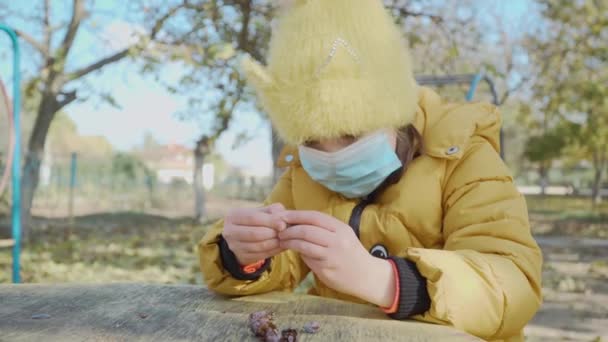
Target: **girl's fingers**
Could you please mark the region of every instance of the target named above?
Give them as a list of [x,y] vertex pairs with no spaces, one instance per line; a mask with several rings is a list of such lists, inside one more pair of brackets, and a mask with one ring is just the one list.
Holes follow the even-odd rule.
[[322,269],[326,267],[325,262],[324,260],[301,256],[301,257],[304,262],[309,268],[315,272]]
[[326,258],[327,252],[327,248],[302,240],[293,239],[295,240],[280,240],[280,247],[284,249],[290,249],[295,251],[306,257],[316,259],[322,260]]
[[276,249],[280,248],[280,244],[278,239],[273,238],[268,240],[250,243],[246,242],[236,241],[233,245],[235,246],[230,246],[230,249],[237,250],[241,253],[256,254],[258,253],[263,254]]
[[262,208],[262,211],[268,214],[273,214],[280,213],[284,211],[285,211],[285,207],[280,203],[275,203]]
[[338,222],[341,223],[336,219],[330,216],[320,212],[316,211],[288,210],[281,214],[280,213],[281,218],[289,225],[310,225],[319,227],[334,232],[336,231]]
[[286,210],[282,203],[274,203],[264,208],[264,212],[269,214],[273,216],[274,218],[278,219],[276,226],[272,226],[278,231],[282,231],[286,229],[287,225],[284,220],[281,219],[279,215],[283,213]]
[[257,261],[266,259],[274,256],[279,254],[284,251],[282,250],[284,249],[279,248],[261,253],[244,253],[244,256],[249,260],[257,260]]
[[227,229],[225,228],[223,233],[223,237],[243,242],[258,242],[268,240],[277,237],[277,231],[268,227],[264,227],[244,226],[233,225]]
[[226,218],[226,222],[239,225],[262,227],[266,227],[271,228],[276,230],[280,230],[285,224],[283,220],[279,217],[265,212],[259,209],[243,208],[232,210]]
[[334,237],[335,234],[325,229],[316,226],[306,225],[297,225],[283,231],[278,234],[280,240],[302,240],[324,247],[329,247],[330,243]]

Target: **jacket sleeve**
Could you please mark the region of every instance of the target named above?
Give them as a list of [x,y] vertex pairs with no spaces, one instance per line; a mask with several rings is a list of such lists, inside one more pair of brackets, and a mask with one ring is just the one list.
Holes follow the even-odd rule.
[[541,302],[541,275],[542,257],[540,249],[531,234],[525,199],[516,189],[509,171],[491,145],[481,138],[474,138],[462,159],[447,162],[443,190],[443,201],[444,215],[443,222],[444,250],[412,248],[407,251],[407,258],[416,263],[419,271],[427,280],[427,288],[431,301],[431,307],[425,314],[412,317],[419,320],[449,325],[487,340],[500,339],[518,334],[537,311]]
[[[298,286],[303,279],[310,271],[296,252],[286,251],[272,258],[269,266],[256,280],[238,280],[227,271],[222,263],[222,258],[220,248],[221,235],[223,230],[223,220],[220,220],[210,228],[198,245],[200,266],[206,286],[211,290],[222,294],[235,296],[256,294],[279,290],[291,290]],[[287,170],[279,180],[264,204],[281,203],[288,209],[294,209],[291,187],[291,169]]]

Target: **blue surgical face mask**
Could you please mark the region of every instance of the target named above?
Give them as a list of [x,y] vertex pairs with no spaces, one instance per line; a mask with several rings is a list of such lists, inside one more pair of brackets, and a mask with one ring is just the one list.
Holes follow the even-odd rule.
[[367,196],[375,190],[390,174],[399,169],[402,165],[389,141],[388,136],[384,131],[378,131],[362,138],[341,150],[334,152],[326,152],[304,146],[299,146],[299,155],[303,167],[312,179],[333,191],[339,193],[348,198],[358,198]]

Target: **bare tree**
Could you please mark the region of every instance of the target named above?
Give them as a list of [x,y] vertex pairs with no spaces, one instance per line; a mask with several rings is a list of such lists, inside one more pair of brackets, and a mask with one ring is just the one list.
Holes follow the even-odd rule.
[[[29,218],[35,191],[38,185],[41,161],[50,125],[58,112],[78,99],[78,85],[94,72],[123,59],[130,55],[136,55],[148,49],[163,29],[165,23],[181,9],[186,7],[187,2],[180,3],[166,8],[162,13],[157,13],[146,32],[140,34],[136,42],[131,45],[78,67],[68,67],[66,61],[79,48],[74,46],[77,35],[82,29],[83,23],[91,17],[86,0],[72,0],[70,8],[72,13],[67,23],[56,22],[52,15],[52,0],[44,0],[42,4],[42,15],[31,18],[40,26],[39,37],[20,29],[15,32],[31,49],[34,53],[33,59],[40,62],[36,75],[30,79],[26,81],[26,95],[36,96],[38,100],[35,110],[35,118],[32,132],[28,139],[22,183],[23,213]],[[27,238],[29,231],[27,223],[24,230],[24,237]]]

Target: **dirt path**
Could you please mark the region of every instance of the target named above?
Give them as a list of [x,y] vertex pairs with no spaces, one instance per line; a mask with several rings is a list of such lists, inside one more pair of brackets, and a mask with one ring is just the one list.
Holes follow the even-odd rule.
[[608,341],[608,239],[601,239],[579,238],[567,236],[538,236],[537,240],[543,250],[545,263],[543,269],[543,284],[544,302],[541,309],[532,322],[526,329],[530,341]]

